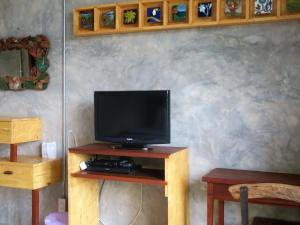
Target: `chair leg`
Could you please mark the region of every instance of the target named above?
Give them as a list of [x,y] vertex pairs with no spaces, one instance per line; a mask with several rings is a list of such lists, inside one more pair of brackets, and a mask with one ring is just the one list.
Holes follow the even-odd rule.
[[248,191],[247,187],[241,187],[240,190],[240,199],[241,209],[241,213],[242,225],[249,225],[248,212]]

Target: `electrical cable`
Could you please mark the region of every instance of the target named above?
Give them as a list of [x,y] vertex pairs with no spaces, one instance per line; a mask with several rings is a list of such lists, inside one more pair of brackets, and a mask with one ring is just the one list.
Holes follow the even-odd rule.
[[[101,199],[100,200],[101,197],[101,196],[105,182],[105,180],[103,180],[103,181],[100,188],[99,195],[99,203],[100,205],[100,201]],[[99,218],[99,222],[103,225],[105,225],[101,220],[101,218]]]
[[[140,205],[138,210],[135,216],[131,221],[129,224],[129,225],[133,225],[137,222],[136,221],[139,217],[142,211],[143,195],[143,184],[140,184],[141,188],[139,189],[141,190],[140,193]],[[99,193],[99,202],[100,202],[104,184],[105,184],[105,180],[104,180],[101,185]],[[101,218],[99,218],[99,222],[103,225],[105,225],[101,220]]]
[[140,215],[142,210],[143,196],[143,186],[144,185],[140,184],[141,185],[141,189],[140,204],[139,209],[136,215],[129,225],[134,225],[136,221]]
[[75,147],[78,147],[78,143],[76,138],[72,130],[69,130],[69,132],[72,136],[75,144]]

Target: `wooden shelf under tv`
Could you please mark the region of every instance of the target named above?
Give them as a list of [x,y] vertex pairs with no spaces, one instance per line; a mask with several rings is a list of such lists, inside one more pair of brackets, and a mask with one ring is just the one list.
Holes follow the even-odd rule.
[[[269,15],[268,14],[264,15],[254,16],[252,4],[254,4],[253,0],[245,0],[245,8],[243,12],[243,18],[232,18],[224,16],[224,8],[225,0],[211,0],[215,2],[216,6],[214,11],[215,15],[212,20],[200,19],[195,16],[197,12],[195,3],[200,0],[141,0],[136,2],[119,3],[113,4],[91,5],[86,7],[76,8],[73,11],[73,33],[77,36],[86,36],[99,35],[123,33],[138,32],[163,30],[188,28],[203,27],[250,24],[296,20],[300,20],[300,11],[293,13],[288,13],[286,9],[286,0],[273,0],[275,4],[274,5],[273,13]],[[169,9],[168,2],[188,2],[188,20],[184,23],[169,22]],[[145,23],[145,14],[144,12],[147,5],[152,3],[161,3],[163,8],[163,13],[162,17],[163,21],[161,25],[150,25]],[[129,27],[122,25],[121,13],[123,8],[131,5],[138,5],[138,16],[138,23],[135,27],[129,26]],[[108,7],[115,9],[116,16],[115,27],[110,29],[100,27],[99,24],[100,18],[99,9]],[[94,30],[84,30],[80,29],[79,17],[81,11],[94,11]]]
[[163,170],[153,169],[141,169],[132,173],[128,174],[102,172],[98,172],[84,171],[86,170],[76,172],[71,174],[73,177],[77,177],[93,179],[98,179],[118,181],[127,182],[131,182],[147,184],[152,185],[159,185],[163,186],[167,185],[167,183],[164,178],[164,172]]
[[[99,180],[107,180],[125,182],[132,182],[150,185],[158,185],[164,187],[167,200],[168,222],[169,225],[189,225],[188,198],[188,152],[187,148],[181,147],[165,147],[156,146],[147,151],[141,150],[119,149],[114,149],[111,145],[105,144],[92,144],[75,148],[70,148],[68,152],[68,187],[69,225],[74,225],[89,224],[94,225],[98,224],[99,212],[100,207],[99,202],[94,199],[98,199],[100,188]],[[93,155],[112,156],[118,156],[131,157],[135,159],[140,158],[144,159],[163,161],[163,169],[154,167],[150,169],[142,169],[130,174],[123,174],[102,172],[80,171],[79,166],[81,162],[89,160]]]

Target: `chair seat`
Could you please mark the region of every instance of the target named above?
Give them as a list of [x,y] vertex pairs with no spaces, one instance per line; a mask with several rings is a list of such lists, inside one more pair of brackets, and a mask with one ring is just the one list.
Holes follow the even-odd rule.
[[257,217],[255,217],[251,225],[300,225],[300,222],[293,222],[281,220],[265,218]]

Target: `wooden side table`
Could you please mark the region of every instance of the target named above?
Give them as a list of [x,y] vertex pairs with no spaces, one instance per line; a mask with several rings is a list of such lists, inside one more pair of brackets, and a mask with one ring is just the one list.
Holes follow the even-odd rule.
[[62,160],[60,159],[54,160],[44,159],[40,157],[32,156],[17,156],[17,144],[40,140],[41,136],[41,120],[38,118],[0,118],[0,144],[10,144],[10,158],[0,158],[0,186],[14,188],[26,189],[32,191],[32,225],[39,225],[39,189],[60,181],[62,176]]
[[[131,182],[154,185],[159,185],[165,187],[165,197],[167,198],[168,216],[168,225],[189,225],[188,200],[188,151],[186,148],[174,147],[155,147],[151,150],[147,151],[139,150],[135,150],[113,149],[112,146],[103,144],[92,144],[76,148],[69,149],[68,156],[68,189],[69,225],[80,225],[84,224],[95,225],[99,225],[99,201],[97,201],[100,189],[99,184],[99,179],[127,182]],[[89,160],[94,155],[117,156],[122,156],[139,158],[163,160],[164,165],[164,169],[142,169],[130,174],[123,174],[103,172],[93,172],[80,170],[79,165],[81,162]]]
[[[213,225],[214,215],[213,216],[214,208],[214,200],[218,201],[218,225],[224,225],[224,201],[238,201],[233,198],[228,190],[229,186],[237,184],[254,183],[278,183],[294,185],[300,186],[300,175],[281,173],[276,173],[256,171],[240,170],[230,169],[216,168],[211,171],[202,178],[202,182],[203,181],[207,182],[207,225]],[[295,202],[277,199],[250,199],[249,201],[250,203],[274,205],[286,207],[300,207],[300,204]]]

